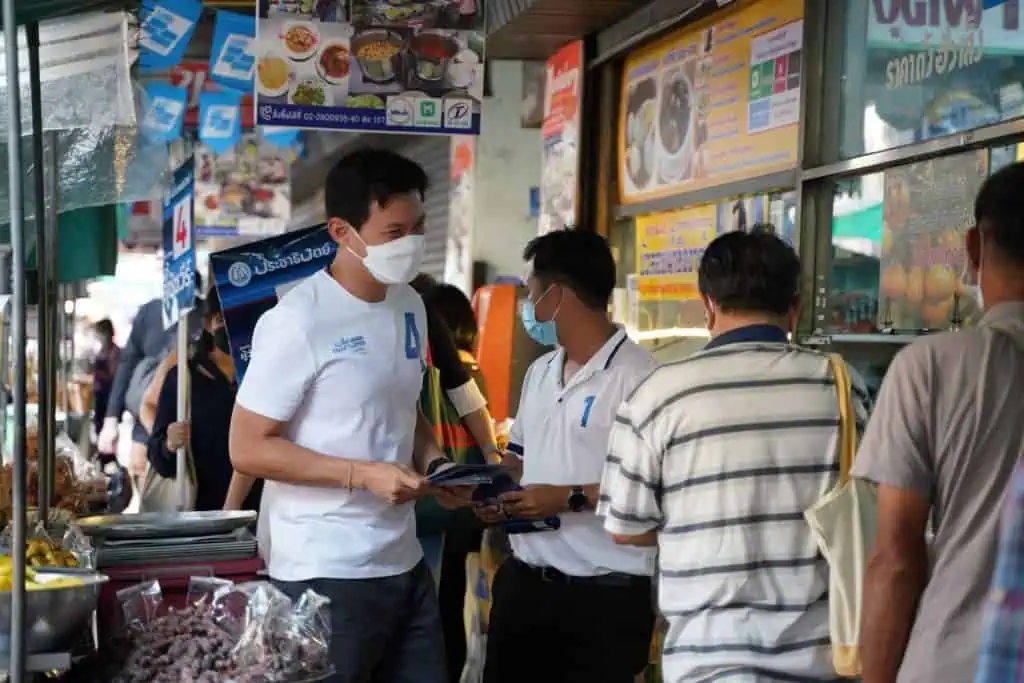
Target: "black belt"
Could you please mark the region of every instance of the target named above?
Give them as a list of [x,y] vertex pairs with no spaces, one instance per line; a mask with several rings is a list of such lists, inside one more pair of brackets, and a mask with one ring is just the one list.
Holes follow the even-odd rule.
[[651,580],[650,576],[644,576],[621,573],[611,573],[593,576],[574,576],[566,574],[553,567],[531,565],[512,557],[507,560],[518,569],[534,576],[547,583],[589,585],[611,587],[630,587],[650,584]]

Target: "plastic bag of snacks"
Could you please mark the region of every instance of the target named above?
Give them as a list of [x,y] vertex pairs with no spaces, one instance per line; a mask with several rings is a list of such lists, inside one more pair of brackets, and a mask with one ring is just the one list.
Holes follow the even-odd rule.
[[281,592],[268,583],[258,582],[234,585],[227,581],[209,577],[192,577],[189,587],[189,601],[182,610],[165,606],[159,582],[153,581],[122,589],[117,595],[126,625],[125,636],[103,648],[103,656],[74,672],[76,680],[107,680],[118,683],[284,683],[317,679],[330,673],[328,646],[330,635],[329,623],[325,617],[326,598],[310,591],[294,604]]
[[[29,566],[53,568],[95,568],[95,551],[89,539],[76,524],[70,523],[57,540],[57,534],[49,532],[46,525],[37,521],[27,535],[26,544],[26,559]],[[12,528],[9,523],[0,536],[0,554],[9,555],[11,550]]]

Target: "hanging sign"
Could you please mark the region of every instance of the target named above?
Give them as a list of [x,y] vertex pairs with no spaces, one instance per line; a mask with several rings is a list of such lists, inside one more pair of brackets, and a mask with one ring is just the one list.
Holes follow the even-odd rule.
[[259,318],[277,303],[279,297],[301,280],[327,267],[334,258],[336,247],[324,224],[268,238],[263,240],[211,254],[210,259],[214,280],[221,303],[238,381],[242,382],[250,357],[252,335]]
[[212,44],[209,73],[212,79],[223,87],[241,92],[248,92],[252,89],[255,66],[255,60],[252,50],[255,37],[255,17],[220,10],[217,14]]
[[151,82],[146,86],[146,96],[140,126],[140,132],[145,139],[153,143],[168,143],[179,138],[181,133],[186,105],[187,91],[183,88],[177,88],[165,83]]
[[290,189],[292,148],[279,146],[263,136],[254,133],[245,135],[239,143],[220,153],[203,144],[196,147],[196,233],[202,237],[248,235],[268,236],[284,233],[291,216],[291,198]]
[[143,3],[140,17],[139,60],[140,70],[144,72],[169,69],[179,63],[182,59],[202,11],[202,3],[197,0],[148,0]]
[[240,94],[232,91],[200,93],[200,110],[199,137],[202,143],[219,153],[232,147],[241,139],[241,121]]
[[190,158],[173,174],[173,185],[164,200],[163,225],[163,253],[164,279],[162,301],[163,324],[166,330],[178,323],[179,319],[193,308],[196,292],[195,274],[196,268],[193,222],[194,172],[194,161]]
[[637,301],[693,301],[699,299],[698,282],[698,267],[705,248],[717,235],[717,207],[714,203],[679,210],[641,216],[636,219],[636,253]]
[[578,219],[577,210],[579,150],[583,77],[583,41],[577,41],[564,47],[548,60],[544,100],[542,175],[540,189],[540,216],[539,233],[544,234],[550,231],[576,225]]
[[739,5],[708,22],[682,29],[629,56],[624,64],[619,126],[619,191],[621,203],[631,204],[795,169],[797,162],[803,66],[803,0],[762,0]]
[[472,245],[475,215],[474,208],[475,144],[477,139],[472,136],[453,136],[450,140],[450,166],[449,225],[444,274],[444,281],[462,289],[468,296],[472,296]]
[[484,81],[484,0],[400,3],[371,0],[352,0],[348,3],[271,0],[267,18],[258,19],[256,86],[257,124],[323,129],[422,134],[479,134]]

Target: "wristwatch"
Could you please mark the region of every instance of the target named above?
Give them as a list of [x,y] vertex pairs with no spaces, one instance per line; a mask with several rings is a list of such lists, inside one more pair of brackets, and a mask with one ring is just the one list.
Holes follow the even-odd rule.
[[575,512],[583,511],[587,505],[588,501],[584,489],[581,487],[573,487],[568,498],[568,507],[570,511]]

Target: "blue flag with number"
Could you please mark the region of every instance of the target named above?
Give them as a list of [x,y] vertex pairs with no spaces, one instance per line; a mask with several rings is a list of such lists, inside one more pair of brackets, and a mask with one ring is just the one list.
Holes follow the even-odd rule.
[[194,245],[194,159],[190,157],[174,173],[172,186],[165,196],[163,204],[163,254],[164,278],[162,302],[164,329],[169,329],[193,308],[196,292],[195,280],[196,264]]
[[214,282],[221,304],[238,381],[241,382],[249,361],[253,330],[260,317],[277,303],[279,297],[300,281],[327,267],[334,259],[336,246],[328,233],[325,224],[270,237],[266,239],[210,254]]
[[236,91],[247,92],[253,89],[255,66],[253,51],[256,29],[255,17],[220,10],[216,16],[216,20],[211,48],[209,75],[213,81],[222,86]]
[[202,3],[198,0],[146,0],[142,6],[140,15],[139,66],[141,72],[165,71],[179,64],[184,56],[186,50],[202,11]]
[[235,146],[241,140],[241,94],[234,91],[221,91],[217,92],[200,92],[199,137],[202,142],[216,152],[221,153]]

